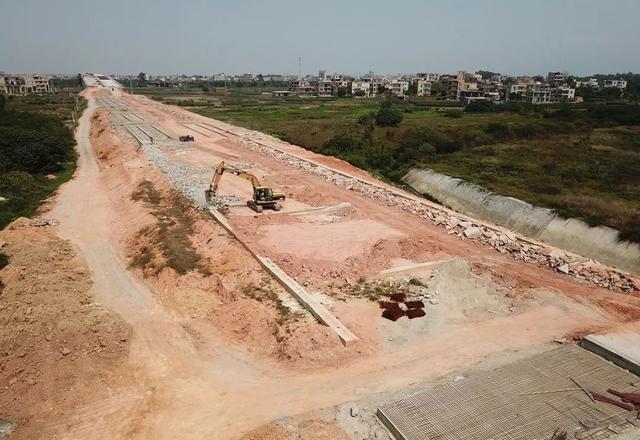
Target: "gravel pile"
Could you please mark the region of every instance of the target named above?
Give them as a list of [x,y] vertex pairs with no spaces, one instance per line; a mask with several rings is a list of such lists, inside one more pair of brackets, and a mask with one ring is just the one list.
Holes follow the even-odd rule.
[[34,227],[41,227],[56,226],[60,223],[57,220],[43,217],[36,217],[32,219],[31,219],[29,223],[29,226]]
[[213,167],[196,168],[186,165],[174,164],[169,162],[163,150],[171,146],[158,144],[143,144],[142,148],[151,162],[160,168],[170,181],[175,189],[192,201],[195,207],[204,208],[208,206],[204,198],[204,189],[207,189],[214,171]]

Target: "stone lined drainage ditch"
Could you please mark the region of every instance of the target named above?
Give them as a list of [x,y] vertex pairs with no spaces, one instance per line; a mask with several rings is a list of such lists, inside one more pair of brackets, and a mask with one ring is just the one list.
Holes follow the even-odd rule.
[[438,173],[428,169],[411,169],[402,180],[419,193],[426,194],[457,211],[519,232],[536,239],[625,270],[636,274],[640,274],[640,245],[619,240],[618,230],[606,227],[592,227],[578,219],[565,219],[557,216],[553,210],[535,206],[517,199],[498,195],[484,188],[469,182]]

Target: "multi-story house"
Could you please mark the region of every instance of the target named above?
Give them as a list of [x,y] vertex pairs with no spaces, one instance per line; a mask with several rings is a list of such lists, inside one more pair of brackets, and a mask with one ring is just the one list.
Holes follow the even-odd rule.
[[451,100],[460,101],[460,92],[464,89],[465,85],[465,71],[459,71],[454,75],[450,75],[448,80],[447,93],[447,99]]
[[547,76],[547,81],[551,87],[556,87],[566,83],[568,77],[568,73],[566,72],[549,72]]
[[425,79],[419,78],[415,80],[417,91],[416,95],[419,96],[430,96],[431,94],[432,82],[429,81]]
[[540,83],[536,83],[529,86],[527,90],[527,101],[533,104],[547,104],[552,102],[552,93],[551,88],[549,84]]
[[3,86],[0,89],[0,93],[11,95],[44,94],[52,92],[51,91],[50,81],[48,77],[41,75],[30,74],[28,75],[4,75],[2,82]]
[[599,86],[598,80],[595,78],[589,78],[589,79],[582,81],[576,81],[576,87],[585,87],[598,88]]
[[316,87],[310,83],[310,81],[303,79],[297,79],[291,83],[290,91],[294,92],[297,96],[313,96],[316,91]]
[[574,100],[575,94],[576,89],[571,87],[567,84],[563,84],[553,89],[553,96],[556,100],[561,101],[567,101]]
[[337,93],[337,89],[336,85],[332,81],[326,80],[320,80],[317,84],[317,96],[322,97],[328,97],[333,96]]
[[616,80],[605,80],[603,86],[605,88],[617,88],[621,90],[622,90],[626,89],[627,85],[627,81],[623,79],[618,79]]
[[389,92],[391,94],[398,97],[404,97],[409,89],[409,82],[401,80],[393,80],[386,83],[385,86]]
[[351,82],[351,95],[355,97],[361,96],[367,98],[371,96],[371,81],[360,79],[359,80],[355,80]]

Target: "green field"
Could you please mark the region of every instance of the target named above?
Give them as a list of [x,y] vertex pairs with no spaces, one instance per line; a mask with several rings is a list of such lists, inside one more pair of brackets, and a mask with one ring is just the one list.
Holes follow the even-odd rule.
[[620,229],[623,238],[640,242],[640,105],[624,102],[538,107],[519,105],[505,111],[470,114],[457,104],[417,98],[389,102],[392,108],[402,113],[403,119],[397,126],[380,127],[366,116],[379,110],[382,101],[369,99],[272,97],[269,89],[240,88],[230,89],[227,95],[215,95],[196,90],[139,89],[136,93],[143,93],[165,103],[183,106],[199,114],[267,133],[317,152],[337,156],[393,182],[400,183],[400,178],[411,166],[422,166],[476,183],[503,195],[516,197],[536,205],[549,207],[566,217],[579,217],[593,225],[605,225]]
[[76,166],[76,157],[74,148],[72,112],[75,108],[78,98],[78,115],[86,104],[85,100],[74,94],[13,97],[8,98],[0,110],[0,195],[7,200],[0,203],[0,229],[16,218],[22,216],[32,216],[42,201],[48,197],[63,183],[67,181],[73,176]]

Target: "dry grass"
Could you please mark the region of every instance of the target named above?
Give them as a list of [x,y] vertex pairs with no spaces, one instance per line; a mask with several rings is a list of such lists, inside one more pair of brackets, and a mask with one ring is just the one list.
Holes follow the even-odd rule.
[[157,220],[155,224],[141,229],[138,236],[145,237],[152,245],[145,245],[140,248],[137,254],[131,257],[130,266],[144,269],[150,269],[156,274],[166,267],[173,269],[176,273],[183,275],[196,269],[204,276],[211,274],[202,263],[202,259],[193,246],[190,237],[194,232],[194,218],[196,214],[191,206],[183,196],[174,191],[164,196],[151,182],[143,179],[131,196],[132,200],[143,202],[150,208],[152,213]]
[[269,306],[274,307],[278,315],[277,324],[281,326],[290,322],[296,322],[304,315],[299,312],[292,312],[290,308],[284,304],[271,285],[271,281],[265,278],[259,287],[254,284],[250,284],[244,287],[242,290],[243,295]]

